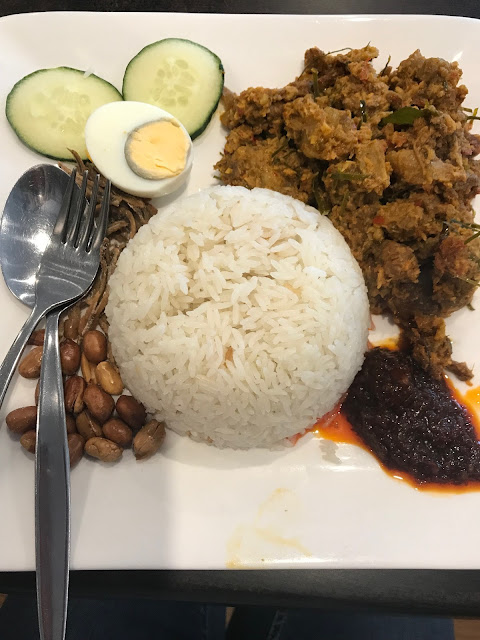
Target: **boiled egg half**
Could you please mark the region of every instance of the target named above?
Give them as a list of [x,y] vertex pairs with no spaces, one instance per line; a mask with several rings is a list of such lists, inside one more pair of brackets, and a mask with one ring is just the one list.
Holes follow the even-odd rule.
[[153,198],[169,194],[179,188],[185,181],[192,167],[192,143],[189,135],[181,123],[171,114],[156,106],[136,101],[124,101],[105,104],[94,111],[87,120],[85,128],[85,139],[88,155],[101,173],[120,189],[130,194],[143,197]]

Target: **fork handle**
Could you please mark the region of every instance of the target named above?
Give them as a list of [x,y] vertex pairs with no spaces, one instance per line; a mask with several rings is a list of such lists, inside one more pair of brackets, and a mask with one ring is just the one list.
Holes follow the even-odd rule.
[[0,406],[2,405],[5,395],[14,372],[29,338],[38,323],[44,315],[45,310],[38,307],[34,307],[30,315],[25,322],[22,328],[12,344],[3,361],[0,367]]
[[66,427],[66,418],[58,336],[59,315],[65,308],[50,312],[47,316],[44,347],[41,371],[37,425],[35,483],[35,521],[37,601],[40,636],[41,640],[63,640],[65,636],[68,594],[69,551],[70,525],[70,467]]

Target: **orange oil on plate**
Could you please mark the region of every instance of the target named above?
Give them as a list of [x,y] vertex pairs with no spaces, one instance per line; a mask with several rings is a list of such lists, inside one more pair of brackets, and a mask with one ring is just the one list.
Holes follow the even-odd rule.
[[392,350],[398,350],[398,338],[387,338],[383,340],[373,343],[369,340],[368,344],[369,348],[373,348],[377,347]]

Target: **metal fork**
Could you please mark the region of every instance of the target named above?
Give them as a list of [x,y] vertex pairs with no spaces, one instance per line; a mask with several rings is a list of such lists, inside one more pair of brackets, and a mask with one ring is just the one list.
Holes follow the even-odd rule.
[[110,196],[110,182],[106,183],[99,214],[95,219],[100,177],[96,175],[90,201],[85,212],[85,197],[88,172],[84,172],[79,197],[73,197],[76,174],[73,170],[50,243],[43,257],[37,277],[36,294],[37,300],[51,310],[47,316],[41,371],[37,425],[35,482],[35,518],[37,601],[40,636],[41,640],[63,640],[65,636],[68,593],[70,518],[70,469],[62,372],[61,374],[58,328],[59,316],[66,307],[84,294],[91,286],[99,267],[101,246],[106,230]]

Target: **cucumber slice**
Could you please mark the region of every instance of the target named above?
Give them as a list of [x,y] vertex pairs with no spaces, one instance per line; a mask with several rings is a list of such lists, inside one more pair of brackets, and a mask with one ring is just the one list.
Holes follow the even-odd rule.
[[45,156],[62,160],[73,160],[68,149],[75,149],[84,160],[88,157],[84,138],[84,131],[86,120],[95,109],[106,103],[122,100],[122,96],[113,85],[93,74],[87,75],[82,71],[66,67],[42,69],[26,76],[17,82],[6,98],[6,116],[15,133],[27,146]]
[[128,64],[123,79],[123,96],[125,100],[141,101],[155,105],[173,114],[186,128],[192,139],[204,131],[216,109],[222,93],[224,80],[224,71],[220,58],[208,49],[199,44],[186,39],[168,38],[149,45],[142,49]]

